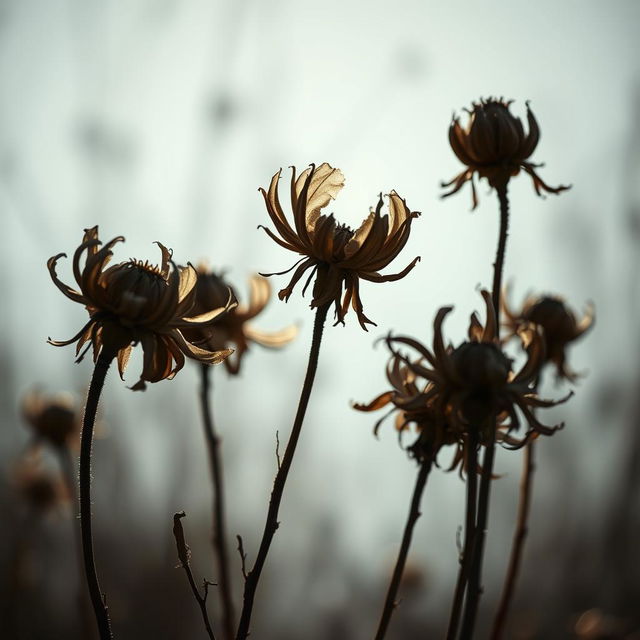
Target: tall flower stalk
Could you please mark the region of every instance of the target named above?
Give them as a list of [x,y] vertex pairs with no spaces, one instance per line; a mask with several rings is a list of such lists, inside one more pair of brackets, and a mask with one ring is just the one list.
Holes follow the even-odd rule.
[[[527,118],[529,130],[526,135],[521,120],[510,113],[510,103],[500,99],[489,98],[473,105],[467,126],[463,127],[455,116],[449,130],[449,138],[453,151],[467,168],[443,187],[452,187],[444,196],[449,196],[461,189],[466,182],[470,182],[472,189],[472,207],[476,207],[478,202],[474,180],[476,176],[484,178],[497,193],[500,207],[500,223],[492,289],[492,304],[496,322],[495,338],[499,340],[501,288],[509,220],[508,182],[522,170],[531,177],[535,191],[539,196],[544,192],[557,194],[569,188],[565,186],[551,187],[542,180],[536,170],[539,166],[529,160],[539,142],[540,130],[536,119],[527,103]],[[460,638],[472,638],[481,590],[482,563],[488,518],[491,483],[499,416],[495,413],[486,418],[486,423],[471,428],[481,428],[487,433],[482,464],[482,471],[476,506],[468,497],[464,552],[460,567],[447,639],[455,639],[465,588],[466,593]],[[475,521],[472,526],[471,510],[475,512]]]
[[381,215],[383,200],[381,195],[378,205],[356,231],[336,221],[333,214],[327,216],[322,211],[344,186],[344,177],[340,170],[324,163],[318,167],[312,165],[298,176],[293,168],[290,192],[293,226],[289,222],[280,203],[278,189],[281,170],[272,177],[268,190],[260,189],[276,233],[265,227],[265,232],[279,245],[302,256],[290,269],[279,274],[296,269],[288,285],[279,292],[279,299],[288,301],[295,286],[307,270],[311,271],[302,293],[314,278],[311,307],[316,309],[312,341],[307,369],[294,422],[282,460],[279,464],[270,500],[264,532],[253,567],[246,575],[242,610],[235,640],[243,640],[248,636],[255,595],[272,539],[278,527],[278,511],[302,426],[316,372],[325,319],[330,306],[334,304],[336,323],[342,323],[351,305],[362,328],[367,330],[367,324],[376,324],[364,315],[359,289],[360,279],[381,283],[400,279],[412,270],[419,258],[415,258],[404,270],[396,274],[384,275],[378,273],[398,255],[408,240],[412,220],[420,214],[409,210],[404,200],[393,190],[389,195],[389,214]]
[[[188,315],[194,305],[196,274],[194,267],[177,267],[171,259],[171,252],[158,242],[162,255],[160,267],[133,260],[105,268],[112,256],[112,247],[124,238],[117,237],[101,248],[97,227],[85,230],[83,241],[74,254],[73,271],[79,291],[60,281],[56,273],[57,261],[66,254],[58,254],[48,261],[49,272],[56,286],[70,299],[85,306],[91,318],[70,341],[48,341],[55,346],[64,346],[77,342],[76,353],[80,362],[87,350],[81,351],[83,344],[92,347],[95,365],[86,403],[81,436],[80,475],[80,524],[86,579],[101,640],[112,638],[111,626],[105,601],[98,580],[93,551],[91,512],[91,455],[95,418],[102,388],[112,360],[116,359],[121,377],[126,368],[132,348],[140,342],[144,355],[142,375],[132,389],[143,390],[146,382],[155,382],[172,377],[183,367],[186,355],[206,364],[220,363],[232,350],[212,352],[197,347],[186,340],[180,329],[208,324],[232,306],[230,298],[225,306],[193,317]],[[80,266],[81,257],[86,253],[84,268]]]
[[243,604],[236,636],[237,640],[245,639],[249,635],[251,618],[257,588],[272,540],[279,525],[278,520],[279,509],[286,483],[302,428],[316,373],[323,330],[329,304],[325,304],[316,310],[312,340],[307,368],[298,406],[290,436],[276,475],[270,499],[264,531],[255,561],[251,569],[246,576],[243,597]]
[[[591,304],[579,321],[572,310],[568,308],[561,297],[548,295],[527,298],[518,312],[511,309],[505,294],[502,303],[506,318],[506,325],[510,332],[515,335],[524,327],[534,326],[541,331],[545,346],[545,364],[555,366],[557,380],[575,381],[579,376],[568,367],[566,351],[569,345],[584,335],[594,324],[594,310]],[[516,523],[508,566],[500,599],[494,620],[491,636],[492,640],[500,640],[503,636],[511,603],[514,595],[519,574],[528,530],[528,522],[532,501],[536,443],[534,438],[527,443],[524,453]],[[541,374],[538,380],[538,386],[541,381]]]

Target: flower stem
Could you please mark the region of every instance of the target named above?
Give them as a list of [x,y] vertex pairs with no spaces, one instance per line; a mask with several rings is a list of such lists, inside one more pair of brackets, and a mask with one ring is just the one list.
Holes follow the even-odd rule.
[[91,496],[90,492],[91,474],[91,455],[94,425],[99,399],[106,375],[114,355],[110,353],[105,353],[104,348],[100,353],[96,362],[88,393],[84,415],[81,439],[80,467],[79,471],[80,485],[80,517],[82,548],[86,578],[91,599],[101,640],[108,640],[112,638],[109,615],[98,581],[94,559],[91,520]]
[[457,634],[464,596],[469,576],[475,528],[477,505],[477,481],[478,435],[476,429],[471,429],[469,433],[467,468],[466,514],[464,543],[460,563],[447,635],[447,640],[454,640]]
[[223,625],[224,635],[227,640],[232,640],[234,636],[234,610],[230,580],[228,548],[225,521],[225,499],[223,487],[223,472],[220,451],[220,438],[216,432],[210,400],[211,386],[211,370],[209,366],[202,364],[201,369],[201,402],[203,422],[209,457],[213,488],[213,541],[214,551],[216,555],[219,575],[220,595],[223,613]]
[[328,304],[317,307],[307,370],[294,422],[285,452],[275,478],[271,496],[263,535],[256,559],[252,568],[246,576],[241,616],[235,640],[245,640],[249,634],[250,623],[255,595],[262,570],[264,566],[271,542],[279,525],[278,520],[278,513],[287,478],[300,434],[315,376],[324,324],[329,306]]
[[72,506],[74,539],[77,558],[77,565],[79,576],[77,601],[83,637],[89,639],[93,637],[94,630],[93,628],[87,595],[83,585],[84,580],[83,567],[83,551],[81,533],[79,529],[75,525],[75,520],[77,516],[78,502],[78,489],[77,484],[78,480],[76,468],[68,445],[64,444],[55,448],[58,455],[63,475],[71,500]]
[[496,320],[496,338],[499,338],[500,330],[500,302],[502,282],[502,276],[508,231],[509,219],[509,204],[508,199],[507,183],[496,188],[500,206],[500,224],[499,237],[494,268],[494,272],[492,294],[492,299]]
[[[479,601],[482,590],[481,584],[482,566],[489,507],[489,502],[495,450],[495,436],[497,416],[493,415],[488,424],[488,435],[482,465],[482,472],[479,489],[477,519],[472,547],[470,572],[460,638],[466,640],[473,637]],[[509,221],[508,180],[502,184],[496,186],[500,209],[500,223],[498,243],[494,268],[492,299],[496,322],[496,339],[499,339],[500,327],[500,306],[501,286]]]
[[432,457],[426,457],[421,463],[417,477],[410,508],[397,560],[388,590],[375,640],[382,640],[386,633],[393,611],[397,605],[396,597],[404,569],[411,542],[414,527],[420,515],[420,502],[432,464]]
[[527,523],[530,509],[533,481],[533,477],[535,469],[535,441],[531,440],[526,446],[524,453],[517,521],[513,539],[512,548],[508,569],[502,594],[491,635],[492,640],[498,640],[502,637],[506,621],[521,563],[524,544],[528,531]]

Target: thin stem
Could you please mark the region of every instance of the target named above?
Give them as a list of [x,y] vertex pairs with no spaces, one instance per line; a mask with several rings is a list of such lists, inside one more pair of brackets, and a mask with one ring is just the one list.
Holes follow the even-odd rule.
[[78,474],[69,447],[65,444],[55,448],[58,455],[64,479],[72,504],[74,544],[77,557],[77,567],[79,575],[77,601],[83,635],[87,639],[93,637],[93,627],[88,606],[87,595],[83,584],[84,580],[83,565],[83,549],[80,529],[75,524],[78,512]]
[[300,434],[316,372],[324,324],[329,305],[317,307],[307,370],[297,411],[288,443],[274,481],[263,535],[256,559],[253,567],[246,576],[242,610],[236,640],[245,640],[249,634],[250,623],[255,595],[260,577],[272,540],[279,525],[278,520],[278,513],[286,482]]
[[[465,640],[472,638],[476,620],[479,601],[482,590],[481,583],[482,568],[488,516],[491,481],[492,480],[495,444],[496,417],[494,414],[486,425],[488,438],[485,444],[479,493],[477,519],[471,557],[471,565],[460,639]],[[496,340],[500,336],[500,303],[502,275],[508,234],[509,210],[507,182],[496,187],[500,208],[500,223],[498,243],[494,268],[492,299],[496,321]]]
[[467,590],[467,595],[463,617],[460,639],[465,640],[473,638],[474,629],[479,601],[482,591],[481,580],[483,555],[486,536],[490,494],[495,448],[495,417],[490,417],[491,421],[482,464],[482,472],[479,490],[477,519],[471,555],[471,565]]
[[208,588],[212,583],[205,580],[203,585],[204,591],[204,596],[201,596],[198,588],[196,584],[189,564],[190,558],[190,550],[186,542],[181,521],[186,515],[184,511],[174,514],[173,519],[174,522],[173,529],[178,555],[181,565],[185,571],[193,594],[200,608],[206,630],[210,640],[215,640],[215,638],[206,607],[206,602],[208,595]]
[[420,502],[432,464],[432,458],[428,457],[423,460],[420,466],[416,481],[410,508],[397,560],[389,586],[375,640],[382,640],[385,635],[393,612],[397,605],[396,597],[403,573],[412,537],[414,527],[420,515]]
[[464,543],[460,563],[447,635],[447,640],[454,640],[457,634],[464,596],[469,576],[475,528],[477,505],[477,463],[478,453],[477,449],[478,435],[476,430],[472,429],[469,433],[468,449],[467,470],[466,515]]
[[211,368],[207,365],[201,365],[201,402],[203,422],[209,457],[213,488],[213,544],[218,566],[220,588],[219,592],[222,605],[224,637],[228,640],[233,640],[235,626],[233,601],[231,593],[228,546],[226,532],[225,503],[222,462],[220,451],[220,438],[216,432],[210,400],[211,390]]
[[508,569],[502,594],[491,635],[492,640],[498,640],[502,637],[521,563],[525,540],[528,532],[528,519],[530,508],[535,467],[535,440],[531,440],[526,446],[523,459],[523,467],[520,488],[520,495],[516,527],[514,533],[512,548]]
[[91,455],[94,425],[100,395],[106,375],[114,355],[110,353],[105,353],[104,348],[99,355],[95,366],[88,393],[82,428],[79,479],[80,477],[80,519],[82,546],[86,578],[91,599],[101,640],[109,640],[112,636],[109,617],[107,607],[98,583],[93,550],[91,515],[91,496],[90,492],[91,474]]
[[500,303],[502,275],[508,234],[509,218],[509,208],[507,182],[502,186],[497,187],[497,191],[500,207],[500,224],[499,237],[494,268],[492,295],[492,300],[494,308],[496,320],[496,338],[499,338],[500,328]]

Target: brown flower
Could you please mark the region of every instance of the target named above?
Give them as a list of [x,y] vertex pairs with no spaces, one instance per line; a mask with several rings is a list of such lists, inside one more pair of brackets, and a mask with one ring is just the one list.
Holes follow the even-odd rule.
[[562,297],[547,295],[536,297],[528,297],[524,302],[519,312],[512,311],[508,306],[505,295],[503,299],[503,307],[507,321],[507,325],[512,333],[516,333],[531,323],[539,327],[542,333],[545,349],[545,361],[553,363],[556,368],[556,375],[558,379],[564,379],[575,382],[579,376],[568,367],[566,361],[566,350],[568,346],[586,333],[593,325],[595,317],[593,304],[589,304],[582,318],[579,322],[573,311],[567,307]]
[[409,210],[404,200],[393,190],[389,195],[389,214],[381,215],[383,200],[381,195],[377,206],[356,231],[343,224],[337,223],[333,215],[321,214],[321,210],[335,197],[344,185],[344,177],[341,171],[324,162],[319,168],[312,165],[296,178],[296,170],[292,167],[291,198],[294,226],[290,225],[279,202],[278,187],[281,170],[273,176],[268,191],[261,189],[270,216],[280,237],[263,227],[268,235],[281,246],[303,256],[291,269],[273,275],[281,275],[295,268],[293,276],[287,287],[279,292],[279,299],[288,300],[296,284],[307,270],[312,269],[303,290],[303,294],[315,274],[311,308],[318,307],[334,302],[336,321],[344,324],[344,317],[351,304],[363,329],[367,330],[366,323],[375,324],[364,315],[359,290],[359,279],[375,282],[385,282],[397,280],[408,274],[420,258],[416,258],[400,273],[389,275],[377,273],[395,258],[407,242],[412,220],[420,214]]
[[[433,384],[419,378],[398,354],[393,354],[388,363],[386,371],[387,378],[392,388],[376,397],[369,404],[353,403],[353,409],[366,412],[376,411],[391,404],[391,408],[375,423],[374,432],[376,436],[381,425],[389,416],[395,413],[395,427],[398,432],[399,437],[413,425],[418,433],[418,438],[406,449],[412,457],[419,461],[430,458],[435,461],[439,450],[446,445],[459,444],[460,439],[458,434],[450,428],[448,417],[434,408]],[[463,458],[463,447],[458,445],[450,470],[456,467]]]
[[[230,374],[239,374],[242,358],[251,342],[270,348],[280,347],[294,339],[298,329],[293,325],[276,332],[264,332],[253,327],[250,321],[264,310],[271,296],[271,288],[268,281],[263,276],[255,275],[250,278],[249,283],[250,292],[248,305],[239,305],[217,318],[213,324],[193,329],[185,330],[186,337],[196,344],[201,344],[211,351],[221,350],[232,346],[235,352],[234,356],[225,359],[224,364]],[[211,272],[203,264],[197,267],[196,298],[194,308],[195,313],[224,305],[228,299],[230,290],[235,300],[235,292],[222,275]]]
[[79,436],[80,430],[80,417],[73,400],[69,394],[63,393],[48,396],[37,390],[32,390],[25,395],[22,404],[22,414],[38,439],[42,439],[57,447],[64,447]]
[[[143,369],[140,380],[131,389],[138,390],[145,389],[145,382],[155,382],[173,377],[184,365],[184,355],[207,364],[215,364],[224,360],[232,351],[228,349],[212,352],[193,345],[184,338],[182,329],[207,325],[234,305],[229,297],[225,305],[196,316],[190,316],[195,300],[196,271],[191,265],[178,268],[171,259],[171,252],[158,242],[163,257],[160,266],[154,266],[134,259],[105,268],[112,256],[112,247],[125,238],[116,237],[101,248],[97,226],[85,231],[83,242],[74,253],[73,270],[79,291],[73,289],[60,281],[56,274],[56,264],[63,253],[49,259],[48,266],[53,281],[68,298],[86,306],[91,319],[74,337],[66,341],[48,341],[57,347],[77,343],[76,354],[82,359],[86,350],[80,354],[83,345],[93,346],[94,362],[102,351],[117,358],[121,378],[133,347],[140,342],[144,353]],[[80,259],[86,251],[85,267],[80,269]]]
[[520,118],[513,116],[509,108],[512,102],[501,99],[488,98],[472,104],[472,110],[466,110],[469,115],[469,121],[466,128],[462,127],[458,118],[454,117],[449,129],[449,140],[454,153],[467,168],[448,183],[442,183],[443,187],[454,187],[442,197],[454,194],[467,182],[471,182],[473,209],[477,206],[478,201],[474,181],[474,174],[486,179],[492,188],[501,188],[522,169],[531,176],[536,193],[541,196],[543,191],[556,194],[570,188],[569,186],[550,187],[538,175],[535,169],[541,165],[527,161],[537,146],[540,135],[539,126],[527,103],[527,116],[529,131],[526,135]]
[[[426,398],[437,413],[446,417],[451,427],[463,436],[471,429],[477,430],[480,444],[486,443],[490,434],[487,429],[496,429],[495,438],[500,442],[515,447],[521,446],[530,438],[540,434],[549,436],[562,426],[548,427],[538,421],[531,409],[539,407],[551,407],[567,400],[572,394],[558,401],[541,400],[536,394],[535,384],[544,359],[544,343],[539,333],[529,328],[522,339],[527,351],[527,361],[518,373],[513,372],[511,359],[505,355],[496,336],[496,321],[490,294],[486,291],[482,291],[486,307],[487,320],[484,327],[473,313],[468,334],[469,339],[455,348],[446,348],[442,334],[442,323],[453,307],[442,307],[436,315],[432,351],[414,339],[403,336],[387,337],[387,343],[392,352],[400,357],[413,373],[431,383]],[[394,350],[396,344],[408,346],[416,351],[424,362],[412,361]],[[519,429],[520,420],[516,407],[524,417],[529,429],[522,440],[515,440],[510,434]]]

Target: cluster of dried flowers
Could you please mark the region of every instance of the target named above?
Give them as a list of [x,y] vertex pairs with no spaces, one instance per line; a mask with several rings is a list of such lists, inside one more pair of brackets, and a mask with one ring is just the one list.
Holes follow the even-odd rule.
[[[288,301],[299,281],[306,275],[302,293],[312,285],[311,306],[316,312],[310,360],[294,425],[274,483],[263,538],[253,566],[247,571],[241,538],[240,549],[245,580],[242,608],[237,625],[232,594],[225,580],[228,558],[225,539],[221,464],[207,398],[207,365],[224,363],[229,374],[237,374],[250,343],[277,348],[295,338],[295,326],[270,334],[254,328],[250,322],[265,308],[270,296],[269,282],[262,276],[251,277],[249,304],[239,305],[234,291],[222,275],[201,267],[175,265],[171,251],[158,242],[162,254],[159,267],[133,260],[108,266],[120,236],[102,246],[97,227],[86,230],[72,263],[77,290],[63,283],[55,272],[61,253],[47,262],[53,282],[68,298],[85,306],[90,319],[71,340],[50,343],[59,346],[75,343],[78,362],[92,346],[95,369],[85,413],[81,447],[80,488],[82,538],[88,584],[101,638],[111,638],[111,626],[93,562],[90,527],[89,457],[96,406],[108,367],[115,359],[122,377],[133,347],[139,344],[144,354],[142,374],[132,389],[143,390],[146,384],[172,378],[184,365],[186,357],[203,364],[203,417],[210,450],[215,491],[214,528],[224,614],[220,632],[224,638],[247,638],[260,575],[277,525],[278,510],[311,393],[326,314],[333,304],[336,324],[343,323],[351,307],[363,329],[376,324],[365,315],[360,292],[361,280],[382,284],[405,277],[421,259],[417,257],[396,274],[381,274],[406,245],[413,222],[418,216],[395,191],[380,200],[356,231],[322,212],[345,185],[342,172],[326,163],[308,167],[298,176],[294,167],[290,185],[291,223],[279,201],[280,170],[273,175],[268,189],[260,189],[275,231],[262,227],[271,239],[300,257],[290,269],[270,276],[293,272],[289,284],[278,292],[279,299]],[[444,339],[442,326],[452,307],[442,307],[435,316],[431,349],[413,337],[389,334],[385,340],[391,354],[386,373],[391,387],[367,404],[354,405],[361,412],[390,408],[374,429],[392,412],[399,434],[415,426],[416,438],[407,449],[420,468],[404,537],[376,636],[382,639],[389,623],[427,476],[442,447],[453,447],[451,469],[459,468],[467,483],[467,522],[464,548],[448,637],[471,638],[480,591],[483,542],[495,444],[511,449],[529,447],[540,435],[553,435],[562,425],[548,426],[539,421],[535,410],[565,402],[571,393],[557,401],[539,398],[538,389],[544,367],[552,362],[559,378],[574,382],[577,376],[567,365],[566,349],[594,323],[592,307],[580,322],[559,296],[529,298],[518,312],[500,302],[509,209],[507,191],[509,180],[523,170],[532,178],[535,192],[560,193],[569,187],[548,187],[530,160],[540,138],[539,126],[527,103],[528,134],[505,100],[487,99],[473,105],[466,128],[455,117],[449,129],[450,144],[466,168],[448,184],[447,197],[471,182],[474,208],[478,205],[474,177],[485,178],[499,197],[501,221],[492,291],[482,290],[485,308],[484,323],[473,313],[466,339],[454,345]],[[60,447],[67,437],[60,412],[33,399],[26,414],[36,433]],[[214,638],[214,625],[208,620],[205,597],[195,588],[180,518],[185,514],[176,514],[174,529],[181,561],[202,611],[207,633]],[[506,350],[507,341],[515,341],[522,348],[523,364],[518,368]],[[501,325],[507,329],[506,337],[500,337]]]

